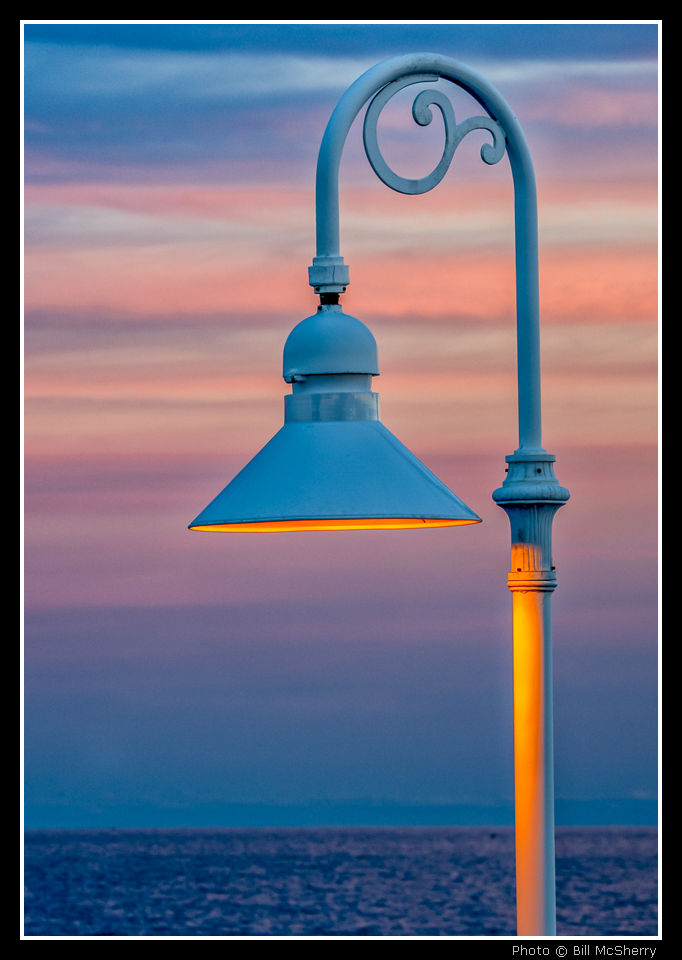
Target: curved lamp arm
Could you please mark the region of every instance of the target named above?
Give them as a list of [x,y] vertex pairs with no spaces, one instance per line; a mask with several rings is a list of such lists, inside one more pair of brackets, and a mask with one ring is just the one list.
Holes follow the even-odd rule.
[[[418,53],[388,59],[369,69],[351,85],[336,106],[325,131],[319,152],[316,182],[317,252],[309,271],[309,283],[321,294],[342,292],[349,281],[349,274],[340,252],[339,235],[339,168],[342,151],[351,125],[366,102],[374,97],[366,115],[364,137],[368,159],[380,179],[394,190],[405,193],[423,193],[437,186],[447,170],[457,145],[470,130],[483,128],[490,131],[493,141],[481,148],[482,159],[489,164],[496,163],[507,149],[514,181],[516,273],[519,453],[543,453],[541,433],[538,266],[537,204],[534,170],[525,136],[513,112],[501,94],[481,75],[455,60],[438,54]],[[440,162],[429,176],[414,181],[399,177],[385,164],[376,140],[376,120],[385,103],[401,88],[410,84],[437,80],[441,77],[455,83],[473,96],[490,116],[471,118],[456,126],[451,102],[438,91],[424,91],[416,97],[412,113],[417,123],[425,125],[431,121],[430,106],[436,104],[442,113],[446,130],[446,146]]]

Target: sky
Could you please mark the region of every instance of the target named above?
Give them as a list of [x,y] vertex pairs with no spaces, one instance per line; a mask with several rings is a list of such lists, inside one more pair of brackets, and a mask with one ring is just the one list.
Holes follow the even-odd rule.
[[[419,198],[395,194],[378,181],[364,156],[359,117],[344,148],[340,179],[342,251],[352,279],[342,306],[369,326],[377,339],[381,375],[375,380],[384,424],[484,519],[478,526],[413,531],[219,535],[190,532],[186,526],[282,425],[281,349],[292,326],[316,310],[306,271],[315,252],[314,183],[319,141],[336,102],[356,77],[387,56],[429,49],[466,63],[495,84],[521,121],[535,163],[539,205],[544,447],[556,456],[556,477],[572,494],[553,524],[558,587],[553,597],[556,811],[558,824],[656,822],[658,770],[658,24],[651,22],[24,22],[23,370],[24,374],[24,794],[26,827],[95,827],[467,823],[513,823],[512,665],[508,519],[490,498],[517,443],[513,256],[513,188],[506,158],[491,168],[479,160],[483,133],[466,137],[441,185]],[[442,126],[416,127],[406,93],[386,108],[379,131],[384,156],[402,176],[424,176],[441,156]],[[481,111],[462,91],[447,84],[458,122]]]

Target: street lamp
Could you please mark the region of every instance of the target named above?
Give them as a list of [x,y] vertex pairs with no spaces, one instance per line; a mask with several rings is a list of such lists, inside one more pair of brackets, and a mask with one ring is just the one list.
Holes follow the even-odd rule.
[[[541,446],[541,420],[538,279],[537,202],[533,166],[523,131],[506,101],[488,81],[465,65],[439,54],[421,53],[389,58],[370,69],[346,90],[329,120],[319,151],[316,184],[317,249],[308,279],[321,300],[316,314],[298,323],[285,343],[283,373],[293,392],[285,398],[285,425],[189,526],[194,531],[271,531],[389,529],[460,525],[480,522],[480,518],[445,486],[379,422],[377,394],[371,391],[372,377],[378,374],[376,346],[372,333],[359,320],[344,314],[338,300],[349,282],[349,272],[340,253],[338,179],[341,154],[350,126],[365,104],[364,143],[368,160],[382,182],[398,192],[415,195],[429,191],[441,181],[462,138],[473,129],[487,130],[492,140],[480,147],[483,161],[495,165],[507,152],[514,181],[519,447],[507,458],[507,478],[492,496],[508,515],[511,526],[511,568],[507,582],[512,594],[513,634],[517,935],[555,935],[555,904],[551,630],[550,600],[557,583],[551,548],[553,514],[570,496],[553,475],[554,457]],[[406,85],[435,82],[443,77],[470,93],[488,113],[456,123],[451,101],[438,89],[421,90],[411,109],[416,123],[428,125],[435,105],[442,113],[446,139],[442,158],[430,175],[415,180],[398,176],[386,165],[377,143],[377,119],[386,102]]]

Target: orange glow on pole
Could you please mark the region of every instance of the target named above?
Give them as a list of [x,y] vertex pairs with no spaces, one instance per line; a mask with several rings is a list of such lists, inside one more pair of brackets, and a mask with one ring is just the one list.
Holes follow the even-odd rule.
[[[538,579],[531,583],[532,573],[526,572],[527,580],[510,578],[513,601],[514,746],[517,919],[517,935],[537,935],[539,931],[549,933],[553,927],[555,910],[552,714],[550,606],[554,583],[549,572],[546,580]],[[516,543],[512,548],[512,568],[521,579],[524,575],[521,568],[529,568],[528,555],[533,545]]]

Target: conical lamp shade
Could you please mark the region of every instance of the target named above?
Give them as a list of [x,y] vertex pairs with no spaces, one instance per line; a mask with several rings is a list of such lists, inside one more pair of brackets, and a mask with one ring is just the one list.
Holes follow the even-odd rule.
[[369,329],[358,320],[343,313],[338,305],[318,307],[318,312],[295,326],[284,347],[283,376],[293,387],[293,393],[285,397],[285,425],[189,526],[194,531],[274,531],[408,528],[470,524],[481,520],[379,422],[378,395],[371,391],[371,378],[378,373],[376,343]]
[[190,529],[209,531],[271,531],[409,528],[479,523],[480,518],[456,496],[377,420],[359,421],[301,422],[287,423],[190,525]]

